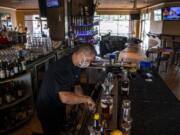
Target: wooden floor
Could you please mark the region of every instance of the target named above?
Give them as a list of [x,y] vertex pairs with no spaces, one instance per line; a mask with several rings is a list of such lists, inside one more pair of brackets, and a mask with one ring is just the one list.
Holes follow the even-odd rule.
[[[174,65],[170,65],[167,73],[163,71],[164,67],[163,63],[160,68],[160,74],[163,79],[174,94],[180,101],[180,67],[178,67]],[[16,130],[9,134],[7,135],[31,135],[33,131],[34,132],[38,132],[40,133],[42,132],[40,123],[39,122],[37,118],[36,114],[34,114],[33,118],[23,126],[20,128]],[[137,62],[139,60],[144,59],[144,51],[140,48],[132,47],[134,48],[127,49],[122,52],[120,58],[131,60],[134,60],[132,61]]]

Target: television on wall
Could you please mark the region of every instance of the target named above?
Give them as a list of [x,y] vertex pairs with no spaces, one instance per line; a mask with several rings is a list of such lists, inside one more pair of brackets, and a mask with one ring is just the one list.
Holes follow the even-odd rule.
[[161,9],[157,9],[155,10],[154,11],[154,21],[161,21],[162,19],[162,10]]
[[48,8],[56,8],[60,6],[60,1],[58,0],[46,0],[47,9]]
[[167,21],[174,20],[180,20],[180,7],[167,7],[163,9],[163,20]]

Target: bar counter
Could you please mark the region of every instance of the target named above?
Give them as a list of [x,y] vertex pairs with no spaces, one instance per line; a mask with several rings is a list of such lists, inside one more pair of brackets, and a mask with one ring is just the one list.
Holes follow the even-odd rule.
[[[152,82],[145,81],[145,76],[146,72],[139,71],[136,76],[136,78],[131,79],[131,83],[129,99],[131,102],[131,107],[132,125],[130,133],[132,135],[178,135],[180,132],[180,102],[174,95],[161,78],[155,71],[149,71],[152,75]],[[113,105],[112,118],[108,122],[108,127],[106,130],[109,132],[115,129],[119,129],[122,130],[121,124],[122,120],[122,100],[123,98],[121,92],[120,84],[121,84],[117,77],[115,83],[112,94],[113,98]],[[89,135],[88,127],[93,125],[93,114],[88,111],[85,107],[82,114],[80,114],[79,120],[77,125],[72,130],[71,134],[76,135]],[[99,85],[99,88],[93,91],[94,92],[99,91],[99,96],[96,101],[98,106],[97,110],[101,115],[101,108],[100,101],[102,94],[102,89]],[[93,98],[93,94],[91,95]]]
[[[145,81],[145,74],[147,73],[139,72],[137,73],[136,77],[131,80],[130,94],[129,98],[131,101],[131,113],[133,121],[132,122],[131,135],[179,135],[180,131],[180,102],[176,98],[168,87],[158,74],[154,71],[149,71],[152,75],[152,82]],[[93,124],[93,113],[89,112],[87,108],[81,105],[76,106],[75,114],[72,115],[71,122],[67,121],[69,125],[65,134],[76,135],[88,135],[89,133],[88,127]],[[108,126],[106,130],[109,132],[115,129],[121,129],[121,125],[122,119],[121,121],[122,109],[122,100],[120,82],[116,76],[114,82],[114,87],[112,92],[113,100],[113,105],[112,118],[107,122]],[[26,66],[32,71],[32,77],[35,83],[34,86],[35,94],[38,89],[38,84],[36,84],[38,79],[38,66],[42,64],[47,66],[52,59],[56,60],[67,54],[69,54],[73,49],[61,49],[55,50],[51,53],[45,56],[41,57],[30,63]],[[91,94],[92,98],[96,95],[97,110],[101,115],[101,105],[100,101],[102,94],[102,89],[101,84],[97,84],[97,88],[93,90]],[[120,72],[119,68],[115,66],[117,72]],[[111,72],[111,68],[110,70],[106,71]]]

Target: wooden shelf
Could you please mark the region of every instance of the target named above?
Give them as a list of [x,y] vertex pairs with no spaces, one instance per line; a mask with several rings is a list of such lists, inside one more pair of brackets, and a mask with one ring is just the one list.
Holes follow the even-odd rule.
[[4,105],[0,107],[0,111],[6,109],[7,109],[16,105],[31,97],[33,95],[30,94],[28,94],[23,97],[19,99],[14,102]]
[[30,115],[25,119],[19,122],[15,125],[5,130],[0,130],[0,134],[4,134],[12,130],[17,128],[18,127],[22,125],[29,120],[30,120],[33,114],[33,113]]
[[17,74],[12,77],[10,77],[6,79],[0,79],[0,83],[4,83],[7,82],[12,81],[17,78],[20,78],[18,77],[25,75],[23,74],[27,73],[27,71],[23,71],[23,72]]

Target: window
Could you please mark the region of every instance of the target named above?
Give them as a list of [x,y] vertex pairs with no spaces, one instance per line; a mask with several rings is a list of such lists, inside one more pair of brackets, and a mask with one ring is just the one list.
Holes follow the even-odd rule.
[[112,36],[113,35],[116,35],[125,36],[129,37],[131,33],[130,20],[130,16],[128,15],[100,15],[100,21],[99,25],[100,23],[99,29],[100,29],[99,31],[100,35],[104,35],[110,32]]
[[160,9],[156,10],[154,10],[154,21],[161,21],[162,19],[162,10]]
[[149,13],[143,13],[141,17],[141,39],[143,42],[144,47],[147,48],[148,44],[148,38],[147,33],[151,32],[150,31],[150,20],[151,14]]
[[32,33],[36,36],[41,36],[42,33],[47,35],[48,37],[49,35],[49,33],[47,25],[47,19],[45,18],[40,18],[39,15],[29,15],[25,16],[25,27],[27,27],[28,32]]

